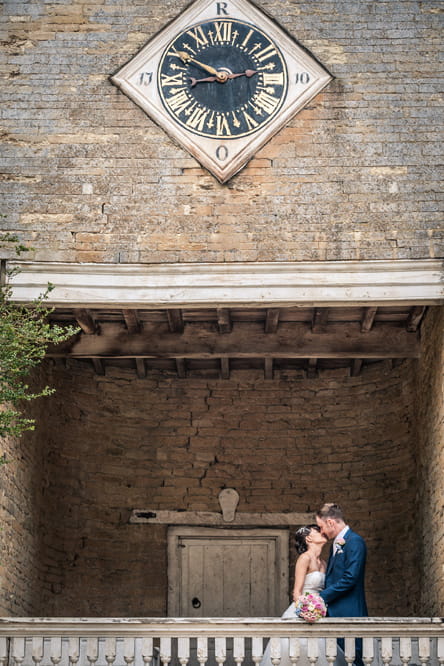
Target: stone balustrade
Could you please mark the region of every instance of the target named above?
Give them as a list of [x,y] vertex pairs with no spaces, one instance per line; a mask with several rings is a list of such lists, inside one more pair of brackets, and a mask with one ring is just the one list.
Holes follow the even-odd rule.
[[345,638],[345,658],[349,666],[354,662],[355,637],[363,637],[363,659],[365,666],[444,666],[444,620],[440,618],[328,618],[311,625],[298,620],[285,620],[270,618],[242,618],[236,619],[214,618],[185,619],[181,618],[118,618],[114,619],[28,618],[1,618],[0,623],[0,666],[72,666],[144,666],[190,666],[259,665],[268,643],[272,666],[279,666],[283,650],[287,652],[293,666],[299,666],[302,652],[313,666],[319,662],[319,650],[325,653],[328,663],[333,666],[337,652],[337,637]]

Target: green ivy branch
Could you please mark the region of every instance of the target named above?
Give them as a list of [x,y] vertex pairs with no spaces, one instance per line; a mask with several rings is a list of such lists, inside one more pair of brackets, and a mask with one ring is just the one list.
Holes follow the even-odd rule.
[[[24,404],[37,398],[50,395],[56,390],[48,386],[37,392],[31,390],[25,379],[33,368],[40,364],[45,356],[48,345],[62,343],[80,330],[72,326],[63,327],[49,322],[48,317],[54,310],[45,306],[45,301],[54,287],[49,283],[45,292],[32,302],[25,305],[14,303],[12,299],[12,290],[6,280],[18,271],[6,269],[6,261],[3,261],[3,277],[0,287],[0,437],[11,435],[18,435],[27,430],[34,430],[35,420],[23,416]],[[9,247],[13,244],[17,256],[30,249],[20,244],[16,236],[4,233],[0,238],[0,247]]]

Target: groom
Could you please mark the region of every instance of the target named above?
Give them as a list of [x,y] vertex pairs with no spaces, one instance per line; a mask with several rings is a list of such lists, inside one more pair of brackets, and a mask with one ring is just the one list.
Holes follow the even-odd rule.
[[[324,590],[319,593],[328,606],[327,615],[331,617],[368,617],[364,586],[364,580],[366,556],[366,546],[362,537],[352,531],[346,523],[342,510],[338,504],[324,504],[317,513],[316,521],[321,531],[321,534],[333,542],[328,561]],[[357,639],[355,665],[362,666],[362,639]],[[339,642],[343,649],[343,641]]]

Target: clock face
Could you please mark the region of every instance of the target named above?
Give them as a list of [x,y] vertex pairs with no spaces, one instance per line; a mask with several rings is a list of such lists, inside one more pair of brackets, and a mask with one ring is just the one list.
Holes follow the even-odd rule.
[[287,90],[287,70],[284,58],[275,42],[261,30],[248,23],[232,19],[215,19],[190,27],[175,37],[165,50],[160,61],[157,84],[160,96],[166,110],[174,120],[186,130],[199,135],[215,139],[222,138],[228,140],[246,136],[259,131],[275,117],[284,102]]
[[[221,182],[225,182],[244,166],[261,147],[326,86],[333,77],[283,29],[249,0],[196,0],[162,30],[137,55],[110,79],[159,125],[187,150]],[[312,111],[313,130],[320,121]]]

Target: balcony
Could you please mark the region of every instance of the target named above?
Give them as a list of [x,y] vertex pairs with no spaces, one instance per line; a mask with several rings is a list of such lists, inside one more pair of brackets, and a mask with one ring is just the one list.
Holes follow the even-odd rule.
[[239,619],[211,618],[188,619],[178,618],[119,618],[115,619],[51,618],[1,618],[0,623],[0,666],[72,666],[142,666],[148,664],[152,666],[225,666],[257,666],[261,661],[265,647],[269,642],[272,666],[280,666],[282,651],[288,653],[292,666],[308,662],[313,666],[319,662],[320,639],[325,640],[325,653],[328,663],[333,666],[337,652],[336,637],[345,637],[345,657],[349,666],[353,664],[356,637],[363,637],[363,659],[365,666],[444,666],[444,619],[438,618],[329,618],[312,625],[300,621],[269,618],[243,618]]

